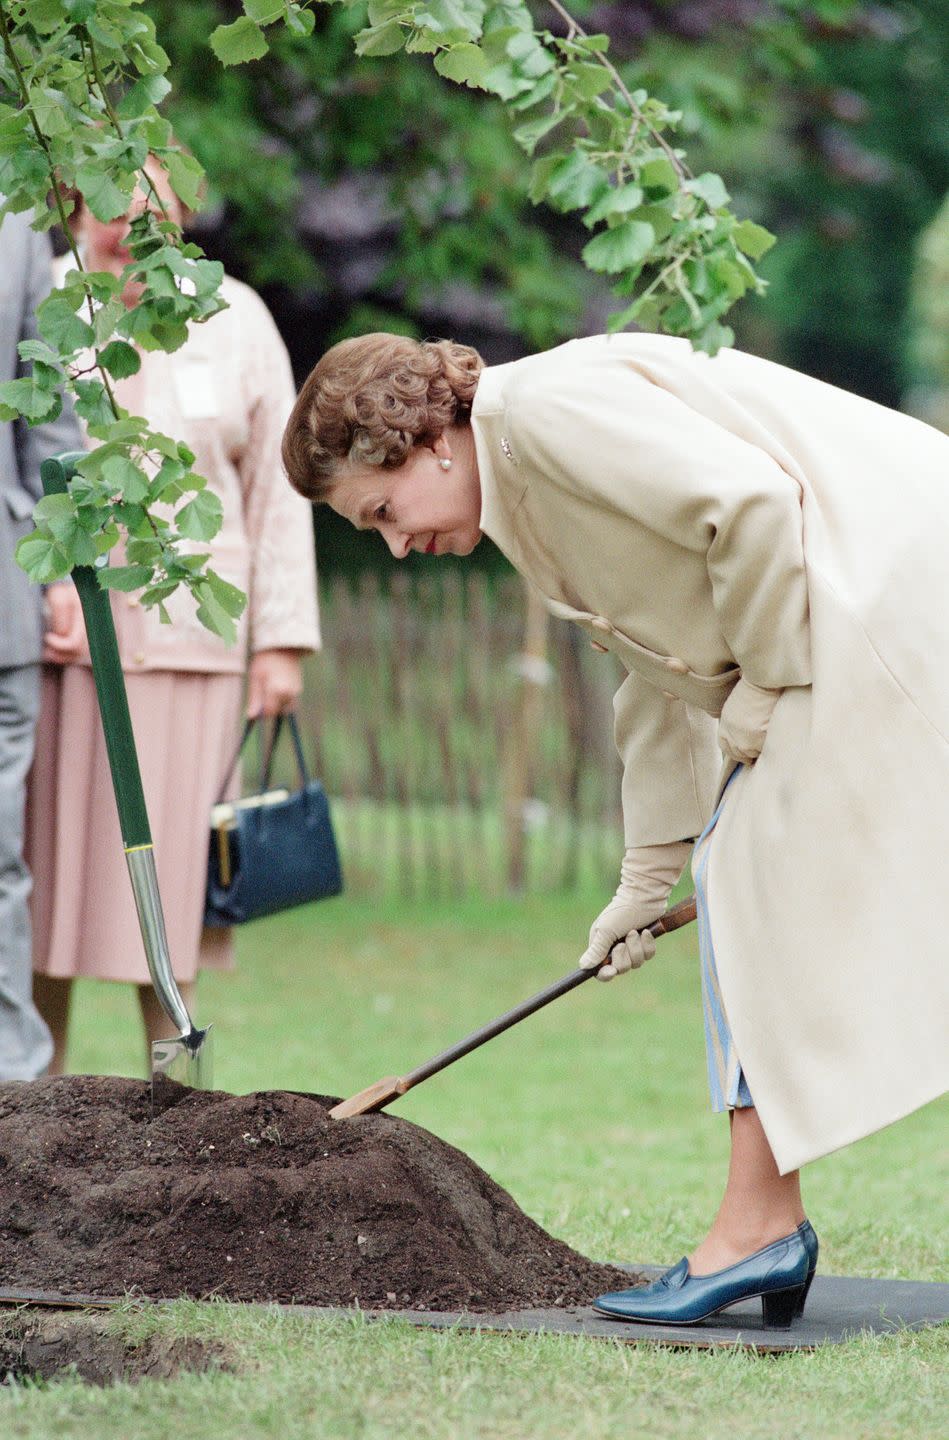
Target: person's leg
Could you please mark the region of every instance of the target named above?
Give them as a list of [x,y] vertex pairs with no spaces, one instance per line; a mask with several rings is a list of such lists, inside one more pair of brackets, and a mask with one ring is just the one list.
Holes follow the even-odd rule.
[[801,1196],[799,1170],[781,1176],[755,1107],[744,1107],[731,1111],[731,1156],[725,1192],[717,1215],[708,1234],[689,1257],[690,1274],[697,1275],[709,1274],[730,1266],[768,1244],[793,1232],[805,1217]]
[[[156,1040],[170,1038],[178,1034],[177,1028],[172,1020],[165,1013],[154,990],[151,985],[137,985],[137,991],[146,1034],[147,1050],[147,1072],[151,1072],[151,1045]],[[178,988],[185,1005],[190,1014],[194,1014],[196,991],[196,982],[178,982]]]
[[32,880],[23,855],[26,776],[32,760],[39,701],[39,665],[0,668],[0,1080],[32,1080],[44,1072],[52,1054],[52,1041],[32,999],[32,947],[28,900]]
[[51,1034],[53,1042],[53,1055],[47,1071],[52,1075],[66,1074],[67,1037],[72,985],[71,978],[52,977],[35,972],[33,979],[33,994],[36,1005]]

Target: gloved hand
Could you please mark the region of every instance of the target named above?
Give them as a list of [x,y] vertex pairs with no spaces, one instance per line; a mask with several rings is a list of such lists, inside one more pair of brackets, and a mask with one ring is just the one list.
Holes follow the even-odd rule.
[[664,912],[671,891],[687,863],[692,847],[691,840],[626,849],[621,868],[621,881],[613,899],[596,919],[590,931],[588,947],[578,962],[581,969],[597,969],[597,980],[607,981],[633,968],[638,968],[655,953],[655,941],[646,928]]
[[782,691],[759,687],[742,676],[729,695],[722,710],[719,722],[719,745],[726,758],[745,764],[752,764],[760,755],[773,710]]

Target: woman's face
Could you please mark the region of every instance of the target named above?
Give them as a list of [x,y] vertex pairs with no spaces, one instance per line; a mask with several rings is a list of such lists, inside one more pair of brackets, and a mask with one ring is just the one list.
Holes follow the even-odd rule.
[[[148,209],[162,219],[161,211],[152,192],[136,188],[127,214],[109,222],[101,222],[87,209],[83,210],[81,230],[85,246],[85,263],[90,271],[104,271],[118,276],[131,259],[125,243],[129,235],[129,222]],[[182,215],[180,203],[171,188],[167,176],[162,168],[150,162],[146,168],[146,172],[166,211],[168,218],[180,226]],[[139,282],[129,281],[123,292],[123,299],[128,303],[135,303],[141,294],[142,287]]]
[[[329,494],[329,506],[360,529],[376,529],[397,559],[405,558],[411,551],[439,555],[468,555],[483,535],[480,528],[481,497],[473,446],[465,457],[463,445],[452,448],[443,436],[433,446],[415,446],[402,466],[396,469],[348,464],[341,468],[339,479]],[[445,470],[439,461],[451,458],[451,467]]]

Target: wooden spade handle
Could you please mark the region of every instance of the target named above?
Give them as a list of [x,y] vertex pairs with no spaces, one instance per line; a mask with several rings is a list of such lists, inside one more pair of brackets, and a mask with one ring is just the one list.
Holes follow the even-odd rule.
[[[416,1084],[429,1078],[484,1043],[596,975],[596,970],[578,968],[521,1003],[397,1080],[394,1087],[396,1094],[404,1094]],[[648,927],[649,932],[656,938],[694,921],[696,917],[696,901],[694,893],[666,912]]]

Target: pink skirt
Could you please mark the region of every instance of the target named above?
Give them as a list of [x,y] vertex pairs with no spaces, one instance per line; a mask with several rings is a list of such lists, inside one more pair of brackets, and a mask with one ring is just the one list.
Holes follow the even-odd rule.
[[[34,878],[32,901],[34,970],[55,978],[90,977],[145,984],[150,978],[126,864],[92,674],[86,665],[44,666],[41,712],[27,804],[27,856]],[[202,929],[211,807],[218,796],[240,732],[242,679],[235,675],[155,672],[125,676],[174,975],[181,984],[193,981],[199,968],[233,968],[231,931]]]

